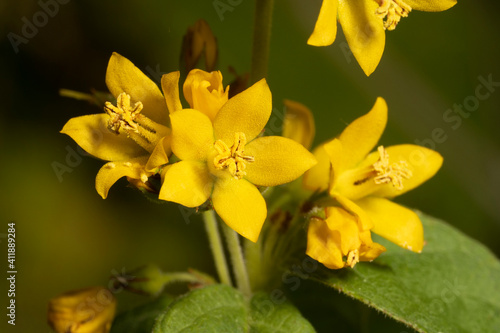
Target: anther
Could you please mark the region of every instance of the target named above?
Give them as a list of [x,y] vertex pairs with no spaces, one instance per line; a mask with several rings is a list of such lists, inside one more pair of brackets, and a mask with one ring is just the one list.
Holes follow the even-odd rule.
[[358,249],[354,249],[356,250],[349,251],[347,255],[346,264],[352,268],[359,262],[359,251]]
[[389,156],[387,152],[383,146],[379,146],[378,151],[380,156],[378,161],[373,164],[373,167],[377,174],[374,178],[375,184],[382,184],[391,183],[396,189],[401,190],[404,188],[403,183],[403,179],[408,179],[412,177],[412,171],[408,169],[408,165],[406,161],[400,161],[396,163],[389,165]]
[[384,25],[384,29],[390,30],[394,30],[401,19],[401,17],[407,17],[412,8],[402,0],[376,0],[379,4],[379,8],[376,10],[375,15],[383,20],[385,17]]
[[244,155],[244,148],[246,144],[246,138],[245,134],[241,132],[235,133],[235,137],[233,145],[229,148],[226,143],[221,140],[217,140],[214,145],[214,147],[218,154],[214,157],[214,164],[216,169],[227,169],[233,177],[240,179],[247,175],[245,171],[247,162],[254,162],[254,157],[252,156]]

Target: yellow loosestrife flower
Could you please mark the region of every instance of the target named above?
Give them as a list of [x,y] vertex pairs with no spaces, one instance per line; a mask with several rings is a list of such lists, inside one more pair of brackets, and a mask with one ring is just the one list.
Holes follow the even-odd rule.
[[385,45],[385,30],[394,30],[402,16],[406,18],[412,9],[431,12],[447,10],[456,4],[456,0],[323,0],[319,15],[313,32],[308,41],[308,45],[319,46],[328,46],[334,42],[337,31],[337,16],[346,39],[353,54],[362,68],[366,75],[370,75],[375,69],[380,61]]
[[[304,184],[307,188],[315,190],[324,190],[327,186],[329,195],[336,201],[344,213],[340,214],[336,213],[335,221],[330,221],[332,210],[327,208],[327,227],[334,232],[343,229],[348,220],[355,220],[360,233],[370,230],[377,234],[402,247],[415,252],[421,252],[424,245],[423,229],[419,216],[410,210],[388,200],[402,194],[418,186],[433,176],[442,165],[442,157],[436,152],[423,147],[407,144],[388,147],[379,146],[376,152],[370,153],[379,140],[385,128],[387,120],[387,106],[383,98],[378,98],[372,110],[367,114],[357,119],[344,130],[341,135],[316,149],[314,153],[320,162],[304,176]],[[308,239],[308,254],[315,258],[323,258],[319,249],[325,242],[325,236],[319,236],[317,231],[318,227],[314,221],[309,230]],[[362,246],[370,248],[369,259],[376,252],[382,253],[383,248],[366,237],[364,241],[360,236],[361,246],[355,254],[356,260],[362,260]],[[341,250],[342,255],[346,255],[341,248],[346,241],[342,236],[358,238],[352,231],[343,233],[339,231],[341,242],[335,242]],[[331,255],[336,258],[330,258],[330,262],[339,262],[339,255]],[[332,239],[336,237],[332,231]],[[330,161],[326,165],[325,160]]]
[[116,307],[116,300],[112,293],[107,289],[103,287],[93,287],[89,288],[67,292],[50,300],[48,308],[48,322],[55,332],[60,333],[109,333],[112,322],[114,318]]
[[172,151],[181,161],[170,166],[163,172],[163,182],[159,198],[165,200],[179,203],[188,207],[198,207],[211,197],[214,209],[226,224],[240,234],[252,241],[256,242],[267,214],[266,202],[256,186],[274,186],[289,182],[297,178],[316,163],[314,157],[301,145],[290,139],[275,136],[265,137],[258,137],[270,117],[272,106],[271,92],[264,78],[241,93],[228,100],[216,114],[213,120],[206,114],[194,109],[185,109],[171,114],[172,132]]
[[107,197],[110,187],[119,179],[125,176],[138,186],[148,187],[146,184],[148,177],[158,172],[160,167],[168,162],[168,157],[171,152],[170,145],[169,113],[163,96],[156,84],[152,81],[127,59],[114,52],[109,61],[106,76],[106,83],[110,91],[116,99],[116,105],[107,101],[104,107],[105,113],[82,116],[70,119],[60,132],[68,135],[90,154],[103,160],[110,161],[101,168],[96,177],[96,190],[103,198]]

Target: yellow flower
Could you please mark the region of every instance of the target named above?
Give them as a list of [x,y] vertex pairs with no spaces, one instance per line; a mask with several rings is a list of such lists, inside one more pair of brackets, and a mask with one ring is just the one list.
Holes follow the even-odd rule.
[[370,225],[364,226],[360,221],[359,217],[349,212],[341,207],[327,207],[325,210],[326,219],[312,218],[309,223],[307,248],[306,253],[311,257],[322,263],[327,267],[331,269],[338,269],[348,266],[352,268],[358,261],[371,261],[380,255],[385,249],[382,245],[373,242],[371,238]]
[[68,135],[90,154],[103,160],[110,161],[101,168],[96,177],[96,190],[103,198],[107,197],[110,187],[119,179],[126,176],[133,182],[146,185],[148,177],[158,172],[160,167],[168,162],[168,156],[171,152],[170,145],[169,113],[163,96],[156,84],[152,81],[128,60],[117,53],[113,53],[109,62],[106,75],[106,83],[110,91],[116,99],[116,105],[110,102],[106,102],[104,108],[105,113],[82,116],[70,119],[60,132]]
[[319,15],[313,32],[308,41],[308,45],[321,46],[331,45],[335,40],[337,29],[337,16],[351,51],[367,76],[370,75],[376,68],[381,58],[385,44],[385,30],[393,30],[402,17],[407,17],[412,9],[431,12],[447,10],[456,4],[456,0],[336,0],[323,0]]
[[[376,152],[368,153],[375,147],[385,128],[387,120],[387,106],[383,98],[378,98],[372,110],[367,114],[357,119],[344,130],[341,135],[316,149],[314,153],[319,162],[304,176],[304,184],[308,189],[323,190],[328,186],[328,193],[347,214],[337,214],[336,219],[355,219],[360,232],[371,231],[406,249],[420,253],[424,245],[423,228],[419,217],[411,210],[390,201],[389,199],[402,194],[418,186],[433,176],[442,165],[442,157],[436,152],[426,148],[410,144],[393,146],[386,148],[379,146]],[[325,241],[315,235],[314,226],[307,237],[312,250]],[[360,244],[372,246],[368,239]],[[327,221],[330,213],[327,208]],[[310,254],[316,255],[317,251]]]
[[185,109],[171,114],[172,132],[172,151],[181,161],[170,166],[163,172],[163,182],[159,198],[165,200],[179,203],[188,207],[198,207],[211,197],[214,209],[226,224],[240,234],[253,242],[257,241],[262,226],[267,214],[266,203],[256,186],[273,186],[283,184],[294,180],[316,163],[314,157],[304,147],[292,140],[286,138],[273,136],[267,137],[257,137],[262,131],[270,116],[272,108],[271,93],[265,80],[261,80],[241,93],[228,100],[218,112],[213,121],[205,114],[193,109]]
[[108,333],[115,315],[116,301],[112,293],[107,289],[103,287],[93,287],[85,289],[70,291],[56,297],[50,300],[48,308],[48,322],[55,332],[60,333]]
[[200,111],[209,117],[211,121],[213,121],[219,110],[228,100],[229,86],[224,90],[222,82],[222,75],[220,71],[215,71],[210,73],[197,69],[193,69],[188,75],[183,86],[184,95],[191,108]]

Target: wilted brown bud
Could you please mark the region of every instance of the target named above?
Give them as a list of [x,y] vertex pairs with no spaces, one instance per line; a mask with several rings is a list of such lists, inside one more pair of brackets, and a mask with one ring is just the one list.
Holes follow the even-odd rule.
[[115,313],[116,305],[116,301],[112,293],[107,289],[103,287],[92,287],[89,288],[71,291],[62,294],[50,300],[48,308],[48,321],[50,326],[58,333],[109,333]]
[[215,69],[218,55],[217,41],[208,24],[204,19],[199,19],[194,25],[189,27],[185,36],[184,35],[181,56],[181,62],[185,65],[186,73],[195,68],[200,68],[197,64],[202,56],[205,58],[205,70],[209,72],[213,71]]

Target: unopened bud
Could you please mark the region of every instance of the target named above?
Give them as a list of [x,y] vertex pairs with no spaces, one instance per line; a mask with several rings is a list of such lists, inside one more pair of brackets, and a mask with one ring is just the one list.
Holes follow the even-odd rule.
[[159,267],[153,264],[148,264],[129,272],[129,277],[116,280],[121,286],[130,291],[135,293],[151,295],[156,295],[160,293],[163,289],[165,284],[165,280],[163,272],[161,271]]
[[197,65],[202,56],[205,58],[205,70],[209,72],[213,71],[215,69],[218,55],[217,41],[208,24],[204,19],[199,19],[194,25],[189,27],[185,36],[184,35],[181,56],[181,63],[183,63],[187,72],[188,72],[195,68],[201,68]]
[[48,321],[50,326],[58,333],[108,333],[110,329],[115,313],[116,305],[116,301],[112,293],[107,289],[103,287],[91,287],[91,288],[69,291],[54,298],[49,301],[48,312]]

